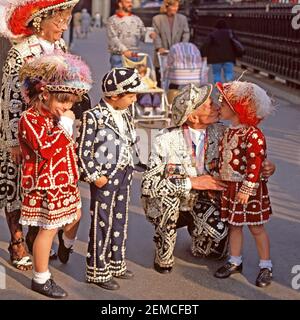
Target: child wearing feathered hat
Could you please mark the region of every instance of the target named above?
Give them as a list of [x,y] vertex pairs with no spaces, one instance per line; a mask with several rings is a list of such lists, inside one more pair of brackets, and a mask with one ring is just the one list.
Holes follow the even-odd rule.
[[43,56],[25,64],[20,71],[20,79],[22,83],[22,94],[29,107],[22,115],[19,122],[19,141],[23,158],[21,183],[23,190],[23,195],[20,224],[31,226],[36,226],[40,228],[33,247],[34,267],[32,283],[32,290],[53,298],[62,298],[68,294],[52,280],[48,267],[50,249],[58,228],[63,228],[59,233],[59,242],[58,255],[62,263],[66,263],[72,250],[81,214],[81,201],[77,184],[78,180],[77,158],[75,151],[75,144],[72,137],[72,128],[75,117],[71,110],[73,103],[78,101],[83,94],[88,92],[91,86],[91,79],[90,72],[86,64],[78,57],[68,54],[52,55]]
[[[21,225],[19,223],[21,207],[21,200],[22,191],[20,186],[21,154],[18,139],[18,122],[22,113],[26,108],[26,104],[21,95],[19,84],[19,72],[24,63],[42,55],[51,53],[59,50],[66,52],[66,45],[61,37],[63,32],[67,30],[73,8],[79,0],[0,0],[0,35],[6,37],[14,44],[8,52],[5,64],[3,69],[2,84],[0,95],[0,183],[0,208],[4,209],[11,238],[8,249],[12,265],[22,271],[32,269],[32,262],[28,253],[32,253],[33,243],[39,228],[30,226],[24,239]],[[78,112],[87,100],[82,98],[82,102],[77,104]],[[57,258],[55,251],[51,249],[51,259]]]
[[227,263],[216,271],[215,278],[228,278],[231,274],[242,272],[242,258],[243,226],[247,225],[255,240],[260,259],[259,265],[260,269],[256,282],[257,287],[265,287],[271,283],[272,275],[272,264],[270,257],[269,239],[264,226],[272,213],[266,180],[262,176],[262,164],[266,158],[266,143],[264,135],[258,127],[259,123],[274,110],[273,103],[265,91],[254,83],[237,81],[227,83],[217,83],[217,88],[220,92],[221,112],[221,118],[231,122],[231,126],[226,129],[220,147],[220,178],[227,183],[227,189],[222,192],[221,211],[221,219],[228,222],[230,226],[230,257]]

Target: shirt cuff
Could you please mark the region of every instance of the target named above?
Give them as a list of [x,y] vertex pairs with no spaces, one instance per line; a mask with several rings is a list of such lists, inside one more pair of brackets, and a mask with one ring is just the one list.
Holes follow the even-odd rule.
[[192,184],[190,178],[186,178],[186,182],[185,186],[186,190],[187,193],[191,191],[192,187]]
[[64,116],[60,116],[59,124],[68,132],[71,137],[73,133],[73,128],[74,120],[68,117]]

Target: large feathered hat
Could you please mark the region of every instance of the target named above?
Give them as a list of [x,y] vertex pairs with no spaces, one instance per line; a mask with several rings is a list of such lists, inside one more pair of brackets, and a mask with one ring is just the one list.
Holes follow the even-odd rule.
[[259,122],[271,113],[274,109],[274,105],[272,99],[267,95],[266,91],[257,85],[256,84],[244,81],[234,81],[227,83],[216,83],[216,86],[219,91],[232,110],[238,115],[239,121],[243,124],[256,126]]
[[38,23],[46,16],[54,11],[58,10],[62,10],[73,7],[77,4],[79,0],[0,0],[0,34],[11,39],[16,39],[31,35],[32,31],[29,27],[30,22],[37,20]]
[[59,54],[54,53],[48,55],[44,55],[38,58],[32,60],[24,64],[20,71],[20,80],[22,84],[22,94],[26,102],[30,102],[34,95],[41,93],[43,87],[52,92],[63,92],[72,93],[77,95],[81,95],[88,92],[90,90],[92,83],[91,74],[87,65],[77,56],[69,54],[62,54],[60,51]]

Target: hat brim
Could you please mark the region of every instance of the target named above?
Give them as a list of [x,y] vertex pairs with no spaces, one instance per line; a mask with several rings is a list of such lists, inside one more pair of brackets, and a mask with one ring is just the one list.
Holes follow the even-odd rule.
[[176,122],[176,126],[182,126],[187,120],[189,116],[209,99],[212,93],[213,87],[211,84],[205,84],[207,85],[202,85],[201,88],[205,87],[207,88],[207,92],[203,99],[197,103],[195,105],[191,111],[192,112],[187,113],[177,124]]
[[46,88],[51,92],[60,92],[71,93],[77,95],[82,95],[88,93],[91,87],[91,86],[82,87],[78,87],[63,85],[46,85]]
[[224,88],[222,83],[221,82],[217,82],[216,85],[216,87],[220,93],[224,98],[227,103],[232,110],[233,111],[236,113],[236,111],[226,95],[225,91],[224,93]]
[[116,90],[108,92],[103,92],[104,95],[108,97],[121,95],[122,94],[132,93],[136,94],[144,92],[144,87],[142,83],[137,86],[133,88],[131,88],[124,90]]
[[64,9],[68,9],[73,7],[80,1],[78,0],[68,0],[70,1],[60,3],[43,8],[40,10],[31,15],[31,16],[26,22],[26,26],[36,17],[43,13],[47,12],[47,11]]

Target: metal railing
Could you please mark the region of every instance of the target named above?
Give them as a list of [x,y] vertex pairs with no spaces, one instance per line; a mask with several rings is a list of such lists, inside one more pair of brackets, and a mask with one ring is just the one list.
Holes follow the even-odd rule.
[[251,3],[243,3],[230,6],[227,4],[203,5],[192,8],[190,16],[190,24],[192,31],[192,42],[199,46],[201,45],[206,37],[212,30],[217,20],[224,19],[233,30],[246,49],[245,55],[239,59],[239,63],[243,67],[251,68],[255,71],[261,71],[265,72],[271,77],[278,77],[286,80],[287,84],[298,87],[300,86],[300,29],[296,30],[292,25],[293,16],[292,11],[293,4],[273,4]]

